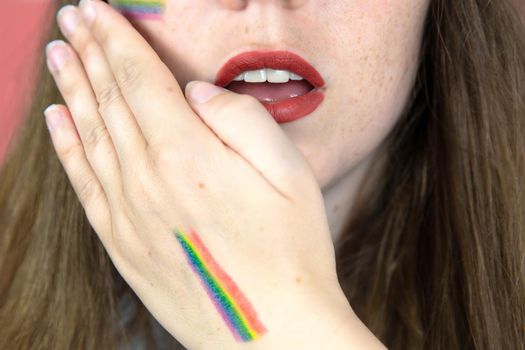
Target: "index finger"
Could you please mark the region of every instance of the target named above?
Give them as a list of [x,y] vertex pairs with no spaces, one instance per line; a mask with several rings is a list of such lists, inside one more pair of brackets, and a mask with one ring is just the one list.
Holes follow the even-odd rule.
[[115,78],[148,143],[162,144],[166,141],[172,141],[176,138],[195,137],[195,133],[204,127],[187,102],[184,95],[171,71],[162,61],[155,51],[136,29],[119,13],[109,5],[101,1],[85,0],[78,5],[93,36],[101,47],[114,73]]

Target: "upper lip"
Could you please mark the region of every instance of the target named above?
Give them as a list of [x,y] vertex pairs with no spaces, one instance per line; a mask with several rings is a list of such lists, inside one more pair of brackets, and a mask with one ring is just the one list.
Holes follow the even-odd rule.
[[287,70],[301,76],[317,89],[323,88],[325,82],[319,72],[310,64],[300,56],[289,51],[284,50],[264,51],[255,50],[241,53],[229,59],[220,69],[216,75],[215,84],[219,86],[224,87],[233,81],[234,78],[245,71],[254,70],[265,68]]

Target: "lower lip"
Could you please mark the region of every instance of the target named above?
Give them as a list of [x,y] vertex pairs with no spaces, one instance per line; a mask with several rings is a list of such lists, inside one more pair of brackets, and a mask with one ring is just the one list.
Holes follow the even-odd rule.
[[314,89],[306,94],[274,102],[270,102],[260,101],[267,110],[279,124],[290,122],[304,117],[310,114],[318,108],[324,99],[324,93],[316,89]]

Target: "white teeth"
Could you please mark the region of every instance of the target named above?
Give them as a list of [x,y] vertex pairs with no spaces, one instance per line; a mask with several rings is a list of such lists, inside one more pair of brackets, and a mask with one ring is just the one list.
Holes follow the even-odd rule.
[[292,80],[302,80],[304,79],[300,76],[294,73],[291,73],[290,78]]
[[267,81],[271,83],[285,83],[290,80],[301,80],[305,79],[298,75],[293,73],[286,70],[276,70],[268,68],[265,68],[257,70],[247,71],[238,75],[238,76],[233,79],[235,81],[243,81],[251,83],[259,83]]
[[267,81],[271,83],[285,83],[289,81],[290,77],[290,72],[286,70],[278,70],[268,69],[269,68],[265,69],[267,78]]
[[259,69],[261,70],[256,70],[244,72],[244,81],[247,82],[259,83],[260,82],[265,82],[267,78],[266,75],[266,70],[264,69]]

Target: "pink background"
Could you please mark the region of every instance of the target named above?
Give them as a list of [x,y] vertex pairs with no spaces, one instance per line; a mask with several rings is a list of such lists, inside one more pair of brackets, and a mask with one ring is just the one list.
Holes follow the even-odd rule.
[[39,50],[42,39],[43,26],[49,22],[51,13],[50,0],[28,0],[0,1],[0,41],[2,45],[0,52],[0,163],[4,157],[9,141],[18,125],[21,116],[29,105],[34,88],[35,74],[32,70],[35,66],[37,55],[44,55],[43,49]]
[[[29,104],[29,99],[33,92],[35,79],[35,72],[31,70],[35,65],[37,55],[44,55],[41,35],[43,26],[55,18],[50,8],[51,0],[16,0],[14,4],[4,0],[0,6],[0,41],[2,45],[0,52],[0,164],[4,156],[9,142],[19,122],[20,118]],[[518,0],[521,13],[525,13],[525,0]]]

